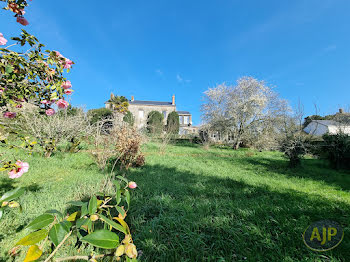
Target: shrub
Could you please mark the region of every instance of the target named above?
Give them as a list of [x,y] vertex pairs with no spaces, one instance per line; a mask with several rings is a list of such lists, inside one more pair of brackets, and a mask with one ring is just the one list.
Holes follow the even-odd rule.
[[123,121],[127,123],[131,126],[134,126],[134,123],[135,119],[133,115],[129,110],[124,116],[123,119]]
[[64,110],[62,110],[55,115],[49,116],[39,113],[40,108],[32,108],[30,111],[29,109],[23,110],[18,110],[18,117],[7,122],[7,126],[10,131],[23,136],[29,136],[35,138],[38,144],[43,148],[46,157],[50,157],[53,152],[57,150],[56,145],[63,141],[70,141],[75,140],[75,142],[84,136],[90,134],[91,130],[88,120],[82,110],[77,110],[75,115],[70,115]]
[[323,135],[324,144],[320,147],[322,147],[322,149],[318,151],[322,152],[321,156],[325,158],[330,162],[331,166],[337,169],[344,168],[350,168],[350,136],[341,132],[335,135],[327,134]]
[[147,123],[147,129],[149,133],[154,134],[160,134],[163,130],[164,125],[163,123],[164,117],[160,112],[156,111],[151,111],[148,116]]
[[87,116],[89,117],[90,121],[91,124],[95,124],[100,121],[103,121],[108,119],[112,119],[113,115],[113,114],[112,110],[105,108],[101,108],[97,109],[92,109],[88,111]]
[[180,123],[179,122],[179,117],[178,113],[174,111],[175,112],[171,112],[168,116],[167,121],[166,131],[169,133],[178,134],[179,132]]
[[108,134],[105,134],[101,131],[103,123],[100,124],[100,128],[97,129],[93,140],[93,149],[90,151],[100,169],[104,170],[109,162],[114,166],[119,165],[120,169],[127,169],[132,166],[140,166],[144,165],[144,157],[140,150],[142,139],[140,135],[135,128],[133,128],[128,125],[122,122],[118,122],[114,119],[113,128]]

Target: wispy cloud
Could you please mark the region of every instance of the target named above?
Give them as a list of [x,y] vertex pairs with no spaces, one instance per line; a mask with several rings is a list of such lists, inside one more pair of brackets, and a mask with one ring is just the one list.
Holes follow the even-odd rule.
[[177,73],[176,78],[179,84],[180,83],[190,83],[191,81],[192,80],[185,79],[181,76],[178,74]]
[[158,76],[163,76],[164,74],[162,70],[158,69],[156,69],[155,72]]

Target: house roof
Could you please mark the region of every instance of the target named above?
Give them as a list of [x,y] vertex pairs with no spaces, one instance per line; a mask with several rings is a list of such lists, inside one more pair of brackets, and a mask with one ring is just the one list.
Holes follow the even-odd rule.
[[191,115],[191,113],[187,111],[175,111],[180,115]]
[[315,123],[321,124],[327,126],[335,126],[340,124],[340,123],[333,120],[312,120],[312,122],[317,122]]
[[168,102],[154,101],[149,101],[135,100],[133,101],[129,100],[129,104],[132,105],[154,105],[163,106],[161,105],[168,106],[172,106],[172,102]]

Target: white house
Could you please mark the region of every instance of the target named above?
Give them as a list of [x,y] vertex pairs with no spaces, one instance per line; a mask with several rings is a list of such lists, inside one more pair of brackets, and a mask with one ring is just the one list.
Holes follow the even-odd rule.
[[332,134],[336,134],[340,132],[340,131],[346,134],[350,134],[350,126],[331,120],[312,120],[304,129],[304,131],[308,134],[310,134],[316,136],[321,136],[327,133]]

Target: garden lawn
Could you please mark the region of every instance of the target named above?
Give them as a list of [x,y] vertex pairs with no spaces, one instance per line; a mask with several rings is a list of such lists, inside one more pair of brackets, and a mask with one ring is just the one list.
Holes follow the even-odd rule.
[[[137,182],[138,188],[132,192],[132,207],[127,218],[138,250],[142,251],[141,261],[350,261],[350,173],[340,172],[329,169],[325,163],[319,160],[305,159],[302,167],[295,169],[288,169],[288,163],[279,152],[260,152],[242,149],[237,151],[215,148],[207,150],[191,144],[169,145],[164,154],[159,154],[158,144],[150,143],[143,146],[146,157],[146,165],[142,168],[130,170],[127,175],[129,179]],[[104,173],[98,170],[93,161],[86,153],[59,154],[49,159],[44,159],[38,156],[31,157],[22,154],[22,160],[27,160],[32,168],[19,180],[0,179],[0,193],[19,185],[26,186],[29,190],[20,200],[24,210],[23,214],[11,209],[0,222],[0,261],[6,261],[6,254],[15,242],[25,235],[23,228],[34,218],[50,208],[64,211],[69,208],[67,201],[85,199],[93,192],[99,190]],[[331,219],[338,221],[344,227],[345,235],[343,242],[334,250],[320,253],[309,250],[302,241],[302,233],[313,221]],[[75,239],[71,238],[57,256],[73,255],[73,246]],[[80,249],[80,254],[88,254],[91,250]]]

